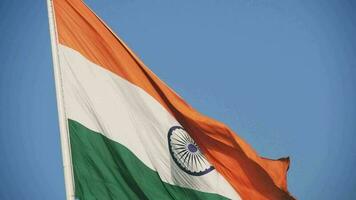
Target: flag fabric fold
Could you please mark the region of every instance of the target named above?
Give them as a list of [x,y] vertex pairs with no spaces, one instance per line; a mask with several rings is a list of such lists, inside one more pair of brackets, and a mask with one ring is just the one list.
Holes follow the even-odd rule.
[[53,0],[53,4],[58,40],[58,53],[65,109],[69,130],[75,186],[75,194],[78,199],[242,199],[295,199],[288,193],[286,176],[289,165],[289,158],[274,160],[261,157],[243,140],[224,124],[199,113],[187,103],[152,72],[144,64],[105,23],[80,0]]

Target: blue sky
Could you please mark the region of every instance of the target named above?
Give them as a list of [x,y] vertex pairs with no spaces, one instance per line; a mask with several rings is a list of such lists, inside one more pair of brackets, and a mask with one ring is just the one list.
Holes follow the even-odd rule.
[[[356,174],[353,169],[356,162],[356,148],[354,144],[356,137],[356,25],[355,2],[345,0],[228,0],[224,1],[214,0],[179,1],[167,0],[88,0],[86,1],[143,60],[151,69],[199,111],[226,123],[253,146],[261,155],[276,158],[289,155],[292,159],[288,178],[289,190],[299,199],[356,199]],[[44,0],[1,0],[0,5],[0,153],[0,199],[8,200],[19,199],[64,199],[64,190],[52,65],[46,5]]]

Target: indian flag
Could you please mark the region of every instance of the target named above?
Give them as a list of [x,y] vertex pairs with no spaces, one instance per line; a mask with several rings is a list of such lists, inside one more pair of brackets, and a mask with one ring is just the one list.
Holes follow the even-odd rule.
[[141,199],[167,200],[204,199],[216,200],[231,199],[255,200],[272,199],[294,199],[287,191],[286,175],[289,165],[289,158],[273,160],[260,157],[252,148],[224,124],[199,113],[163,82],[151,71],[140,60],[108,26],[80,0],[48,0],[49,16],[59,116],[67,198],[84,200]]

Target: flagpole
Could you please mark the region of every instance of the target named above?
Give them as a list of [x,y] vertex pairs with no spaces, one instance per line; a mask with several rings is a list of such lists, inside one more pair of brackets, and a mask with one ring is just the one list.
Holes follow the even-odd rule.
[[64,176],[66,195],[67,200],[75,200],[74,185],[74,180],[72,164],[70,146],[70,141],[67,123],[67,119],[65,113],[65,112],[62,83],[61,69],[60,68],[58,54],[58,37],[56,29],[56,24],[54,11],[53,6],[53,0],[47,0],[49,27],[51,42],[52,55],[54,74],[56,93],[57,104],[59,123],[60,134],[62,155],[63,162]]

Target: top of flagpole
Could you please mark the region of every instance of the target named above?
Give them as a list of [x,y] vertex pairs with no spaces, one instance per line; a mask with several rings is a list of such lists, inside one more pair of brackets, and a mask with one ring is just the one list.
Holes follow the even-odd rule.
[[66,200],[75,200],[74,184],[74,180],[72,164],[70,146],[70,139],[68,133],[67,119],[65,115],[65,111],[63,93],[61,73],[60,65],[58,55],[58,39],[57,35],[56,26],[55,15],[53,5],[53,0],[47,0],[48,17],[49,23],[49,27],[51,42],[52,57],[53,63],[54,75],[56,91],[57,106],[58,110],[59,125],[61,142],[62,158],[63,160],[64,176],[66,195]]

